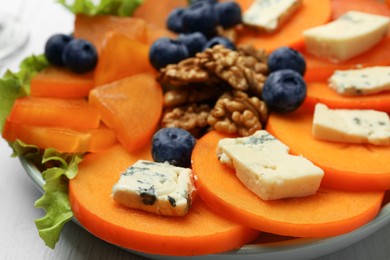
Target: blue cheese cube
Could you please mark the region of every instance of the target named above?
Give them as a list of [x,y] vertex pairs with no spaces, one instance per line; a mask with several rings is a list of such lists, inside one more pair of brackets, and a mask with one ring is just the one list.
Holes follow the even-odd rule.
[[389,29],[390,21],[389,17],[371,14],[355,11],[348,11],[337,19],[327,24],[308,29],[303,32],[306,49],[308,52],[314,55],[329,59],[335,62],[344,61],[349,59],[369,50],[376,44],[386,36]]
[[224,138],[219,141],[217,149],[217,155],[220,162],[229,166],[235,169],[237,178],[251,191],[264,200],[271,200],[296,197],[302,197],[314,194],[318,189],[324,174],[323,170],[316,166],[304,157],[289,154],[289,148],[265,130],[259,130],[249,137],[231,138]]
[[318,103],[315,107],[312,130],[313,136],[318,139],[337,142],[354,143],[368,143],[376,145],[390,145],[390,120],[388,114],[384,112],[374,110],[358,109],[329,109],[326,105]]
[[390,90],[390,66],[374,66],[360,69],[344,70],[336,70],[329,79],[329,86],[333,89],[338,93],[342,95],[347,95],[352,96],[374,94]]
[[302,0],[254,0],[252,4],[249,8],[243,15],[243,23],[247,25],[269,33],[273,32],[281,27],[292,15],[302,4]]
[[195,190],[193,178],[193,174],[191,169],[173,166],[166,163],[160,163],[143,160],[140,160],[128,168],[121,175],[117,183],[113,186],[112,193],[112,198],[118,203],[124,206],[131,208],[139,209],[161,215],[172,216],[185,216],[190,207],[192,194]]

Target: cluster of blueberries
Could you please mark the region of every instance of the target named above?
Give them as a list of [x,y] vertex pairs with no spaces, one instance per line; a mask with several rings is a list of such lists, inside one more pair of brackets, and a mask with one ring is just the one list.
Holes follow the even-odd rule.
[[91,71],[95,68],[97,64],[98,56],[96,49],[93,44],[88,41],[81,39],[74,39],[71,35],[63,34],[55,34],[48,39],[45,45],[44,53],[46,58],[51,64],[59,66],[64,66],[68,68],[72,71],[76,73],[83,73]]
[[167,37],[162,37],[154,42],[150,49],[149,58],[150,62],[154,68],[158,70],[169,64],[175,64],[204,50],[218,44],[221,44],[230,49],[235,49],[235,45],[229,39],[217,35],[217,27],[230,28],[242,22],[242,15],[240,6],[235,2],[219,2],[216,0],[193,0],[191,4],[185,8],[177,8],[173,10],[168,17],[167,22],[167,28],[175,33],[179,34],[176,39],[171,39]]

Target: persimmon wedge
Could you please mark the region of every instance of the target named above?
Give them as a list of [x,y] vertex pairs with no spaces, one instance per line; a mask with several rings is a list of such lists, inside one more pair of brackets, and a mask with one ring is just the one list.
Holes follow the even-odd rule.
[[351,96],[345,96],[338,94],[335,90],[330,88],[327,82],[308,82],[307,85],[307,95],[303,106],[312,112],[316,103],[323,103],[332,108],[364,109],[373,109],[390,113],[390,91],[380,93],[371,95]]
[[93,72],[89,73],[79,74],[72,72],[67,69],[58,67],[50,66],[32,77],[30,85],[30,95],[38,97],[66,98],[81,98],[88,97],[88,92],[94,87]]
[[98,86],[113,82],[132,75],[140,73],[156,73],[149,61],[149,46],[146,44],[128,37],[125,34],[116,32],[108,32],[105,37],[105,42],[103,45],[97,66],[95,70],[95,74],[94,81],[96,86]]
[[34,145],[42,149],[53,148],[59,152],[70,153],[76,153],[95,152],[102,151],[117,143],[115,132],[102,125],[95,129],[81,130],[82,131],[67,128],[55,127],[32,126],[17,122],[7,118],[2,135],[7,141],[12,142],[19,140],[27,144]]
[[155,80],[154,76],[150,74],[138,74],[116,81],[112,83],[96,87],[92,89],[89,95],[89,103],[101,112],[102,117],[102,121],[110,128],[116,131],[118,139],[125,148],[129,151],[133,151],[145,145],[151,138],[159,122],[162,111],[162,88]]
[[318,166],[324,170],[325,174],[321,184],[322,186],[339,189],[359,191],[378,190],[384,191],[390,189],[390,165],[389,161],[390,155],[390,146],[379,146],[367,144],[353,144],[324,141],[315,139],[312,135],[312,122],[313,114],[308,112],[303,109],[300,109],[294,112],[285,115],[275,114],[271,114],[267,123],[267,130],[282,142],[289,146],[291,150],[294,154],[301,154]]
[[297,237],[324,237],[338,235],[349,232],[365,224],[375,217],[380,208],[384,192],[352,192],[320,188],[315,195],[299,198],[265,201],[259,198],[242,184],[236,176],[234,170],[220,163],[216,154],[216,148],[219,140],[225,136],[215,132],[210,132],[197,141],[192,157],[193,163],[193,169],[196,176],[196,183],[199,195],[206,203],[210,207],[230,219],[256,229],[274,234]]
[[90,41],[96,48],[100,55],[101,48],[104,43],[104,40],[106,33],[111,31],[120,32],[131,38],[142,42],[146,42],[147,38],[147,29],[146,22],[142,19],[130,17],[121,17],[109,15],[102,15],[90,16],[80,14],[76,15],[74,29],[74,38],[81,38]]
[[[266,33],[257,31],[257,30],[246,27],[238,28],[238,44],[252,44],[257,48],[261,48],[270,51],[283,46],[288,46],[299,49],[303,47],[303,37],[302,32],[306,29],[324,24],[330,20],[331,14],[331,5],[330,0],[319,0],[315,1],[307,0],[303,0],[302,6],[298,9],[280,29],[272,33]],[[243,11],[247,10],[253,1],[251,0],[237,0],[236,2],[240,5]]]
[[207,207],[200,198],[196,198],[187,215],[183,217],[168,217],[123,207],[116,203],[111,197],[112,186],[116,183],[121,173],[133,163],[139,159],[151,160],[150,149],[149,145],[131,153],[126,152],[121,145],[117,145],[106,151],[85,156],[78,169],[78,175],[69,182],[69,197],[72,210],[77,220],[88,230],[96,236],[113,244],[129,249],[152,254],[187,256],[217,253],[238,248],[258,237],[258,231],[246,227],[227,220]]
[[9,115],[11,120],[23,123],[29,125],[51,127],[60,127],[74,129],[84,129],[97,128],[100,123],[101,116],[98,110],[89,105],[89,104],[85,99],[79,98],[56,98],[38,97],[26,96],[28,97],[17,98]]

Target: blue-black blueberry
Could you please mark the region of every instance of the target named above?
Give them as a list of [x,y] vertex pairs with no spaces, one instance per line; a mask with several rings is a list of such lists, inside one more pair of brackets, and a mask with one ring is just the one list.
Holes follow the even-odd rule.
[[212,38],[203,46],[203,50],[206,50],[207,48],[211,48],[215,46],[216,45],[222,45],[227,48],[232,50],[236,50],[236,47],[234,43],[228,39],[224,37],[220,36],[216,36]]
[[289,47],[281,47],[271,52],[271,53],[268,58],[267,64],[268,64],[269,71],[272,72],[283,69],[291,69],[296,71],[302,75],[303,76],[306,70],[306,62],[302,54],[295,50]]
[[172,31],[178,33],[184,33],[185,31],[183,27],[183,15],[186,9],[184,8],[176,8],[172,10],[168,16],[167,21],[167,28]]
[[215,10],[214,5],[209,3],[205,1],[201,1],[193,4],[188,7],[183,14],[183,27],[185,31],[190,32],[200,32],[204,34],[208,38],[212,37],[216,35],[216,29],[218,25],[218,16]]
[[72,36],[64,34],[54,34],[47,40],[44,49],[44,53],[46,58],[51,64],[59,66],[63,66],[64,64],[62,59],[62,55],[65,47],[73,38]]
[[185,44],[186,45],[190,56],[194,56],[197,52],[201,52],[203,50],[203,46],[207,43],[207,39],[202,33],[198,32],[193,32],[195,33],[184,34],[180,34],[177,39],[179,41]]
[[242,14],[240,6],[235,2],[220,2],[215,5],[215,9],[218,16],[219,23],[222,27],[227,28],[232,27],[241,23],[242,21]]
[[169,64],[175,64],[189,57],[189,53],[187,48],[185,44],[177,40],[171,39],[167,37],[162,37],[155,41],[152,45],[149,51],[149,60],[153,67],[157,70],[159,70]]
[[192,152],[196,142],[195,138],[192,134],[185,130],[181,128],[177,128],[163,128],[156,132],[152,138],[152,157],[154,161],[159,162],[168,162],[169,164],[181,167],[190,167],[191,163],[191,158]]
[[83,73],[91,71],[95,68],[97,64],[98,58],[97,50],[93,44],[86,40],[80,39],[72,39],[65,47],[62,56],[62,58],[64,65],[74,72],[79,73]]
[[287,112],[291,112],[297,109],[303,102],[306,96],[307,88],[306,84],[302,76],[297,72],[293,70],[287,69],[283,69],[271,73],[267,78],[264,84],[262,92],[262,98],[267,105],[270,110],[273,111],[283,113]]

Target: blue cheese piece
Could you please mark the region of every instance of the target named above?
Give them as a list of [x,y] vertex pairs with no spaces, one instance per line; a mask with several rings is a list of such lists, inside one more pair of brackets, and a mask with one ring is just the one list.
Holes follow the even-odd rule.
[[329,109],[326,105],[318,103],[315,107],[312,130],[313,136],[318,139],[337,142],[354,143],[368,143],[376,145],[390,145],[390,121],[387,113],[374,110],[346,109]]
[[324,174],[323,170],[316,166],[304,157],[289,154],[289,148],[265,130],[259,130],[249,137],[231,138],[221,139],[218,144],[217,153],[220,162],[229,166],[235,169],[237,178],[251,191],[264,200],[271,200],[296,197],[302,197],[314,194],[318,189]]
[[349,59],[369,50],[382,39],[386,36],[389,29],[390,18],[383,16],[354,11],[348,11],[337,19],[327,24],[306,30],[303,33],[307,52],[320,57],[326,58],[335,62],[344,61]]
[[374,94],[390,90],[390,66],[376,66],[374,67],[369,67],[360,69],[346,70],[336,70],[333,74],[329,79],[329,86],[333,89],[338,93],[342,95],[347,95],[351,96],[362,95]]
[[250,7],[243,14],[243,23],[247,25],[269,33],[274,31],[281,27],[286,20],[291,17],[294,12],[301,6],[303,0],[254,0]]
[[150,212],[161,215],[172,216],[185,216],[189,209],[191,204],[191,197],[195,189],[192,170],[187,168],[177,167],[164,163],[160,163],[140,160],[128,168],[121,175],[117,183],[113,186],[112,193],[112,198],[118,203],[127,207],[144,210]]

